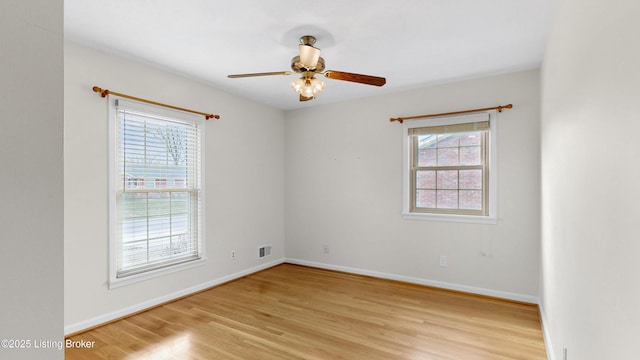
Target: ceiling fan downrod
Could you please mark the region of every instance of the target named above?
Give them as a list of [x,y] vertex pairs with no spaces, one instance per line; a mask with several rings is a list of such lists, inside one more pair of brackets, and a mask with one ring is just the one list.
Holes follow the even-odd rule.
[[305,45],[312,46],[316,43],[316,39],[314,36],[308,35],[304,35],[306,36],[301,36],[299,40],[302,45]]

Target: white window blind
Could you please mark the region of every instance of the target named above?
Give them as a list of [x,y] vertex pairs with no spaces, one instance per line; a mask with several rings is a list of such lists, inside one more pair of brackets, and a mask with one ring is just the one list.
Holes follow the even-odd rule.
[[112,278],[119,279],[197,260],[202,257],[202,146],[202,120],[189,115],[117,98],[112,100],[114,108],[114,146],[112,179],[114,183],[113,200],[114,231],[112,235],[114,262]]
[[496,151],[496,115],[494,111],[466,115],[446,116],[408,122],[403,125],[405,137],[404,182],[404,206],[403,213],[405,218],[414,219],[495,223],[496,215],[497,172]]
[[487,151],[487,132],[489,128],[489,121],[414,128],[408,130],[411,137],[411,176],[413,189],[412,194],[411,211],[476,215],[486,215],[488,210],[487,203],[487,188],[488,170],[486,157]]

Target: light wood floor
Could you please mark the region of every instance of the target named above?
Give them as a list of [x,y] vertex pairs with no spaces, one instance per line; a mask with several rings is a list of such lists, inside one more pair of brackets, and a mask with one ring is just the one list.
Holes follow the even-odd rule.
[[66,349],[65,359],[261,359],[349,359],[383,360],[398,359],[492,359],[546,359],[537,306],[471,295],[408,284],[287,264],[283,264],[232,282],[71,337],[73,341],[95,341],[94,349]]

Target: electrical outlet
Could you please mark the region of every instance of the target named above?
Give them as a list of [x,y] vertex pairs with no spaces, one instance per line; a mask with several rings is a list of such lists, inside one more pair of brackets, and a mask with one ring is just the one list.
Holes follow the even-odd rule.
[[231,253],[231,259],[233,260],[237,259],[237,252],[234,250],[232,250]]
[[448,261],[447,256],[441,255],[440,258],[440,267],[447,267],[448,265]]
[[323,252],[324,254],[328,254],[329,252],[329,245],[325,244],[324,246],[323,244]]

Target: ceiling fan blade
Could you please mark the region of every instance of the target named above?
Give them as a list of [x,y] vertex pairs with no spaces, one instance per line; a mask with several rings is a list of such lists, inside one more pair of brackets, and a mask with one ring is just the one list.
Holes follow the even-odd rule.
[[386,79],[382,77],[351,73],[331,70],[327,70],[322,74],[326,77],[331,79],[348,81],[377,86],[382,86],[386,84]]
[[308,101],[314,99],[314,97],[307,97],[300,94],[299,98],[300,102]]
[[287,71],[282,71],[278,72],[270,72],[256,73],[240,74],[228,75],[228,78],[236,78],[255,77],[263,76],[282,75],[289,75],[293,74],[293,72]]

